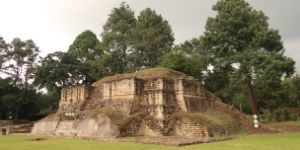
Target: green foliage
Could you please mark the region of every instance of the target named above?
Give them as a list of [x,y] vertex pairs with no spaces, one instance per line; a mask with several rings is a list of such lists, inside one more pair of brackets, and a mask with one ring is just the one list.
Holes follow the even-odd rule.
[[3,72],[2,67],[4,64],[5,61],[6,63],[8,50],[8,45],[2,37],[0,37],[0,73]]
[[10,114],[15,120],[20,119],[30,119],[30,120],[38,118],[39,107],[36,100],[37,100],[41,97],[36,91],[31,83],[35,76],[35,67],[37,64],[39,49],[32,40],[23,41],[19,38],[15,38],[11,43],[7,44],[4,42],[2,42],[1,47],[7,47],[2,50],[5,57],[2,64],[1,72],[6,74],[7,77],[4,79],[0,79],[1,81],[0,87],[1,91],[0,100],[1,105],[0,110],[1,114],[0,117],[3,119],[7,119]]
[[268,115],[268,121],[275,121],[279,122],[284,121],[296,121],[298,119],[296,114],[293,113],[287,110],[289,109],[286,108],[279,108],[281,109],[277,109],[274,113],[270,114],[266,114],[267,117]]
[[[47,99],[48,95],[45,95],[38,93],[33,89],[26,89],[28,90],[21,89],[13,85],[13,80],[9,78],[5,78],[7,79],[0,79],[0,120],[3,119],[8,119],[9,115],[12,115],[13,119],[15,120],[19,119],[36,120],[48,114],[42,114],[41,111],[42,109],[49,108],[49,106],[52,111],[52,107],[50,107],[52,101],[51,97]],[[26,97],[23,96],[25,95]]]
[[149,8],[147,8],[140,12],[136,26],[133,32],[134,43],[133,48],[134,46],[133,56],[133,60],[136,70],[143,68],[153,67],[159,64],[161,57],[171,51],[174,39],[173,35],[172,30],[167,20],[164,20],[162,16],[157,14],[155,11]]
[[207,64],[208,64],[207,58],[199,54],[191,55],[193,56],[188,56],[185,54],[181,52],[171,52],[162,57],[161,64],[161,66],[183,72],[194,77],[199,78],[197,79],[202,79],[207,68]]
[[103,53],[101,49],[99,40],[98,40],[96,35],[91,31],[90,30],[86,30],[77,36],[72,44],[70,45],[68,53],[71,53],[69,54],[78,61],[82,63],[87,62],[85,61],[93,60],[98,57]]
[[[284,49],[278,31],[270,28],[267,22],[268,18],[262,13],[264,12],[254,10],[248,3],[243,0],[220,0],[213,6],[213,10],[217,11],[217,15],[214,17],[208,18],[204,35],[200,37],[202,49],[210,55],[212,59],[213,71],[218,73],[218,70],[224,70],[223,68],[231,68],[229,69],[225,69],[224,75],[225,78],[229,78],[230,84],[236,84],[232,86],[239,86],[247,96],[252,108],[252,113],[256,113],[256,88],[266,90],[264,97],[270,97],[269,100],[274,99],[274,97],[278,98],[278,96],[273,94],[270,96],[269,92],[279,92],[279,89],[273,89],[273,85],[276,84],[280,85],[281,78],[290,76],[294,71],[294,66],[295,62],[290,58],[283,56]],[[262,101],[266,99],[258,99]],[[226,86],[221,88],[226,88]]]
[[86,30],[77,36],[74,41],[70,46],[68,52],[62,57],[61,62],[62,64],[66,66],[67,70],[64,71],[69,75],[68,81],[71,81],[70,85],[89,84],[96,80],[93,77],[90,72],[91,67],[90,63],[101,56],[102,55],[102,51],[100,43],[95,34],[89,30]]
[[300,77],[298,73],[297,75],[292,78],[290,82],[286,83],[289,84],[290,84],[290,91],[288,91],[286,92],[290,94],[291,102],[289,106],[293,106],[294,107],[298,106],[299,108],[300,104]]
[[6,60],[2,69],[2,73],[3,72],[9,76],[10,76],[13,81],[13,84],[21,88],[27,89],[29,85],[29,80],[34,78],[35,74],[34,73],[34,68],[36,65],[37,61],[37,57],[39,50],[38,48],[32,40],[23,41],[19,38],[15,38],[8,46],[8,48],[6,52]]
[[214,125],[227,125],[235,122],[233,118],[230,115],[222,113],[216,112],[197,113],[191,113],[179,112],[175,115],[181,117],[185,117],[189,119],[193,122],[197,124],[205,126]]
[[36,73],[35,84],[40,86],[41,87],[45,87],[50,91],[60,91],[58,87],[65,86],[69,83],[65,80],[68,76],[68,74],[63,70],[68,70],[67,65],[63,65],[61,62],[62,58],[63,58],[64,54],[63,52],[55,52],[47,55],[40,63],[41,63],[39,67],[37,67]]
[[205,55],[204,51],[202,51],[201,44],[201,43],[200,39],[196,38],[191,39],[190,41],[186,41],[183,43],[175,46],[175,51],[183,52],[184,53],[190,55],[196,54],[200,54]]
[[[50,98],[46,99],[51,95],[45,95],[40,93],[36,91],[35,85],[32,84],[32,82],[37,76],[36,71],[39,49],[32,40],[28,40],[24,41],[18,38],[13,39],[12,43],[6,43],[1,37],[1,59],[3,55],[1,67],[1,73],[7,74],[5,79],[0,78],[0,119],[8,119],[9,116],[12,116],[14,120],[23,119],[34,120],[38,119],[42,117],[47,114],[41,114],[41,110],[48,108],[52,110],[53,107],[51,107],[52,99]],[[44,75],[47,77],[48,74]]]
[[297,121],[298,119],[298,117],[296,113],[294,113],[287,108],[282,108],[284,107],[273,110],[271,111],[273,112],[269,111],[271,110],[265,109],[260,112],[259,119],[262,122],[280,122]]
[[106,23],[103,27],[104,30],[102,34],[101,34],[103,47],[107,53],[106,60],[108,69],[111,74],[129,72],[155,66],[159,64],[161,57],[165,54],[171,51],[174,39],[172,31],[170,26],[167,21],[163,19],[161,15],[158,15],[155,11],[148,8],[142,11],[136,20],[134,13],[130,7],[126,3],[122,3],[118,8],[114,8],[111,13]]
[[103,27],[104,30],[101,35],[102,37],[103,46],[105,50],[109,55],[112,60],[109,64],[112,71],[110,72],[116,73],[120,73],[125,72],[131,69],[130,66],[133,66],[132,65],[129,60],[129,55],[132,51],[133,43],[132,37],[132,33],[136,25],[136,19],[133,11],[124,1],[118,8],[114,8],[111,12],[107,21]]
[[252,113],[251,112],[250,106],[249,105],[247,97],[245,94],[237,92],[236,92],[231,95],[235,95],[234,96],[232,99],[232,103],[235,108],[240,109],[241,107],[242,112],[248,114]]
[[66,86],[85,84],[89,84],[96,80],[96,77],[101,75],[101,73],[96,72],[98,65],[95,65],[95,61],[102,56],[102,52],[101,45],[99,41],[94,33],[88,30],[86,30],[77,36],[73,43],[70,45],[69,50],[65,53],[61,52],[57,52],[51,53],[41,60],[40,65],[36,70],[35,84],[41,87],[46,87],[49,91],[59,93],[61,87]]

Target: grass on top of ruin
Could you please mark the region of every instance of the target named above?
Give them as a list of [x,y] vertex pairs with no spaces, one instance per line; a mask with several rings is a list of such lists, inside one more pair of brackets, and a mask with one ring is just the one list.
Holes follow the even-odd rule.
[[300,132],[294,132],[289,133],[274,134],[258,135],[247,135],[231,140],[213,143],[192,145],[188,146],[177,147],[157,145],[147,144],[132,143],[122,142],[112,142],[84,140],[48,137],[36,137],[29,135],[16,135],[0,136],[0,149],[3,150],[153,150],[157,149],[164,150],[223,150],[263,150],[298,150],[300,146]]

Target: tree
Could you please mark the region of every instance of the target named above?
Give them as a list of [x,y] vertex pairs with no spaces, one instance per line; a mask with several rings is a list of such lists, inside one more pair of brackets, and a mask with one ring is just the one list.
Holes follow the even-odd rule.
[[207,64],[208,62],[206,58],[201,55],[197,54],[195,54],[191,56],[187,56],[182,52],[171,52],[162,57],[161,64],[161,66],[179,71],[183,72],[187,74],[197,78],[200,80],[202,80],[207,69]]
[[171,51],[174,39],[173,35],[172,30],[167,20],[164,20],[162,16],[157,14],[155,11],[148,8],[144,9],[146,10],[141,11],[137,22],[136,27],[133,32],[134,42],[133,48],[134,46],[133,58],[132,58],[136,66],[135,68],[138,69],[150,67],[153,67],[159,64],[161,57]]
[[2,79],[0,76],[0,112],[0,119],[7,119],[10,112],[11,113],[14,109],[14,108],[18,106],[19,102],[18,104],[19,99],[20,91],[19,89],[13,86],[12,87],[12,82],[11,78]]
[[29,84],[29,80],[34,78],[34,69],[36,65],[38,57],[39,50],[38,48],[32,40],[23,41],[19,38],[15,38],[11,43],[7,52],[8,58],[7,65],[4,69],[6,74],[8,74],[13,80],[13,82],[15,86],[19,86],[22,88],[27,89]]
[[291,90],[287,92],[290,94],[291,100],[290,106],[293,107],[299,107],[300,105],[300,75],[298,74],[297,73],[294,77],[289,80],[284,80],[286,81],[285,84],[289,85],[290,89]]
[[49,54],[44,58],[40,61],[40,65],[37,67],[36,72],[36,77],[34,83],[40,87],[45,87],[49,90],[47,91],[59,91],[59,89],[60,87],[69,85],[67,80],[69,76],[67,72],[64,70],[69,70],[67,67],[67,65],[63,65],[61,62],[62,58],[63,58],[65,53],[61,52],[55,52]]
[[66,53],[62,52],[57,52],[51,53],[41,60],[40,65],[37,69],[36,75],[35,84],[41,87],[45,87],[49,90],[53,92],[59,92],[59,89],[64,86],[68,86],[84,84],[89,84],[96,80],[95,75],[91,74],[91,70],[93,70],[91,64],[98,58],[103,54],[99,41],[94,33],[89,30],[86,30],[77,36],[74,41],[69,47],[69,49]]
[[68,79],[71,83],[71,85],[86,84],[91,84],[91,83],[96,80],[90,72],[91,68],[91,63],[101,56],[103,53],[100,42],[97,38],[95,34],[89,30],[86,30],[77,36],[72,44],[71,44],[67,53],[65,53],[61,60],[61,63],[66,66],[63,67],[69,69],[64,71],[68,72],[69,77]]
[[[8,76],[4,79],[0,79],[2,84],[0,85],[1,93],[1,105],[4,105],[0,109],[6,116],[9,111],[14,115],[14,119],[23,118],[30,119],[33,115],[38,109],[33,109],[36,105],[33,104],[36,99],[36,91],[31,83],[35,76],[35,69],[37,62],[39,50],[35,43],[31,40],[22,41],[21,39],[16,38],[9,44],[4,43],[6,42],[1,42],[2,48],[4,47],[4,53],[5,59],[2,59],[3,63],[1,70]],[[5,116],[1,116],[6,119]]]
[[121,4],[119,8],[114,8],[109,16],[108,20],[107,21],[103,27],[104,30],[102,34],[101,33],[102,38],[103,46],[113,60],[110,67],[113,73],[121,73],[125,72],[129,70],[131,65],[132,65],[129,61],[129,56],[132,51],[133,46],[131,45],[133,44],[132,37],[132,32],[135,27],[136,23],[136,21],[133,10],[125,3],[121,3]]
[[84,63],[91,60],[94,60],[102,55],[102,50],[100,47],[100,43],[96,36],[92,31],[88,30],[86,30],[77,36],[73,42],[69,47],[68,53],[74,58],[81,63]]
[[300,106],[300,76],[298,75],[297,75],[292,79],[293,91],[293,96],[298,107]]
[[280,36],[278,31],[270,28],[267,22],[268,18],[262,13],[264,12],[254,10],[248,3],[243,0],[220,0],[213,6],[213,10],[218,12],[215,17],[208,18],[204,34],[200,39],[202,49],[206,51],[210,54],[214,61],[212,63],[215,71],[224,68],[233,68],[226,72],[230,77],[230,84],[239,84],[247,95],[253,114],[257,114],[256,103],[257,99],[255,96],[255,87],[265,79],[271,80],[267,82],[275,82],[280,81],[282,77],[286,77],[294,73],[294,61],[287,57],[283,56],[284,51]]
[[175,51],[179,51],[189,55],[198,54],[202,54],[200,55],[206,56],[204,52],[205,51],[202,51],[200,42],[201,42],[199,38],[194,38],[188,41],[186,41],[183,43],[175,46]]
[[8,49],[8,45],[2,37],[0,37],[0,74],[2,71],[2,67],[6,61],[8,57],[7,56]]

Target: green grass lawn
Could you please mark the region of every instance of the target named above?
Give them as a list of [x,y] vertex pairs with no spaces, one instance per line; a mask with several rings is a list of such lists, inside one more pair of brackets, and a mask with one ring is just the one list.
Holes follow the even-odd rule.
[[0,150],[152,150],[156,149],[165,150],[176,150],[174,149],[183,150],[300,150],[300,132],[295,133],[277,134],[264,135],[260,135],[242,136],[238,138],[232,140],[214,143],[193,145],[180,147],[164,146],[159,145],[143,144],[120,142],[109,142],[99,141],[79,140],[59,138],[45,138],[45,140],[37,141],[33,141],[31,140],[37,137],[26,135],[18,135],[0,136]]

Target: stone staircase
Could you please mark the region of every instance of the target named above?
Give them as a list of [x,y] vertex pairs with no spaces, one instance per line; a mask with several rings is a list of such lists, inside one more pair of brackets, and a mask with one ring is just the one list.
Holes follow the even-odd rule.
[[163,135],[165,136],[169,136],[174,134],[174,130],[175,124],[176,121],[174,119],[170,119],[166,124],[166,126],[163,130]]
[[146,119],[144,120],[147,126],[155,133],[161,135],[163,130],[162,126],[160,126],[160,123],[156,118],[148,116],[144,118]]
[[185,136],[192,136],[204,138],[208,138],[209,137],[209,133],[207,127],[202,127],[197,124],[192,122],[188,119],[184,118],[181,119],[181,123],[182,129],[186,132],[184,133],[189,133]]
[[126,126],[121,128],[121,136],[124,137],[128,136],[131,137],[137,136],[141,136],[139,130],[141,126],[141,122],[133,122],[129,124]]

